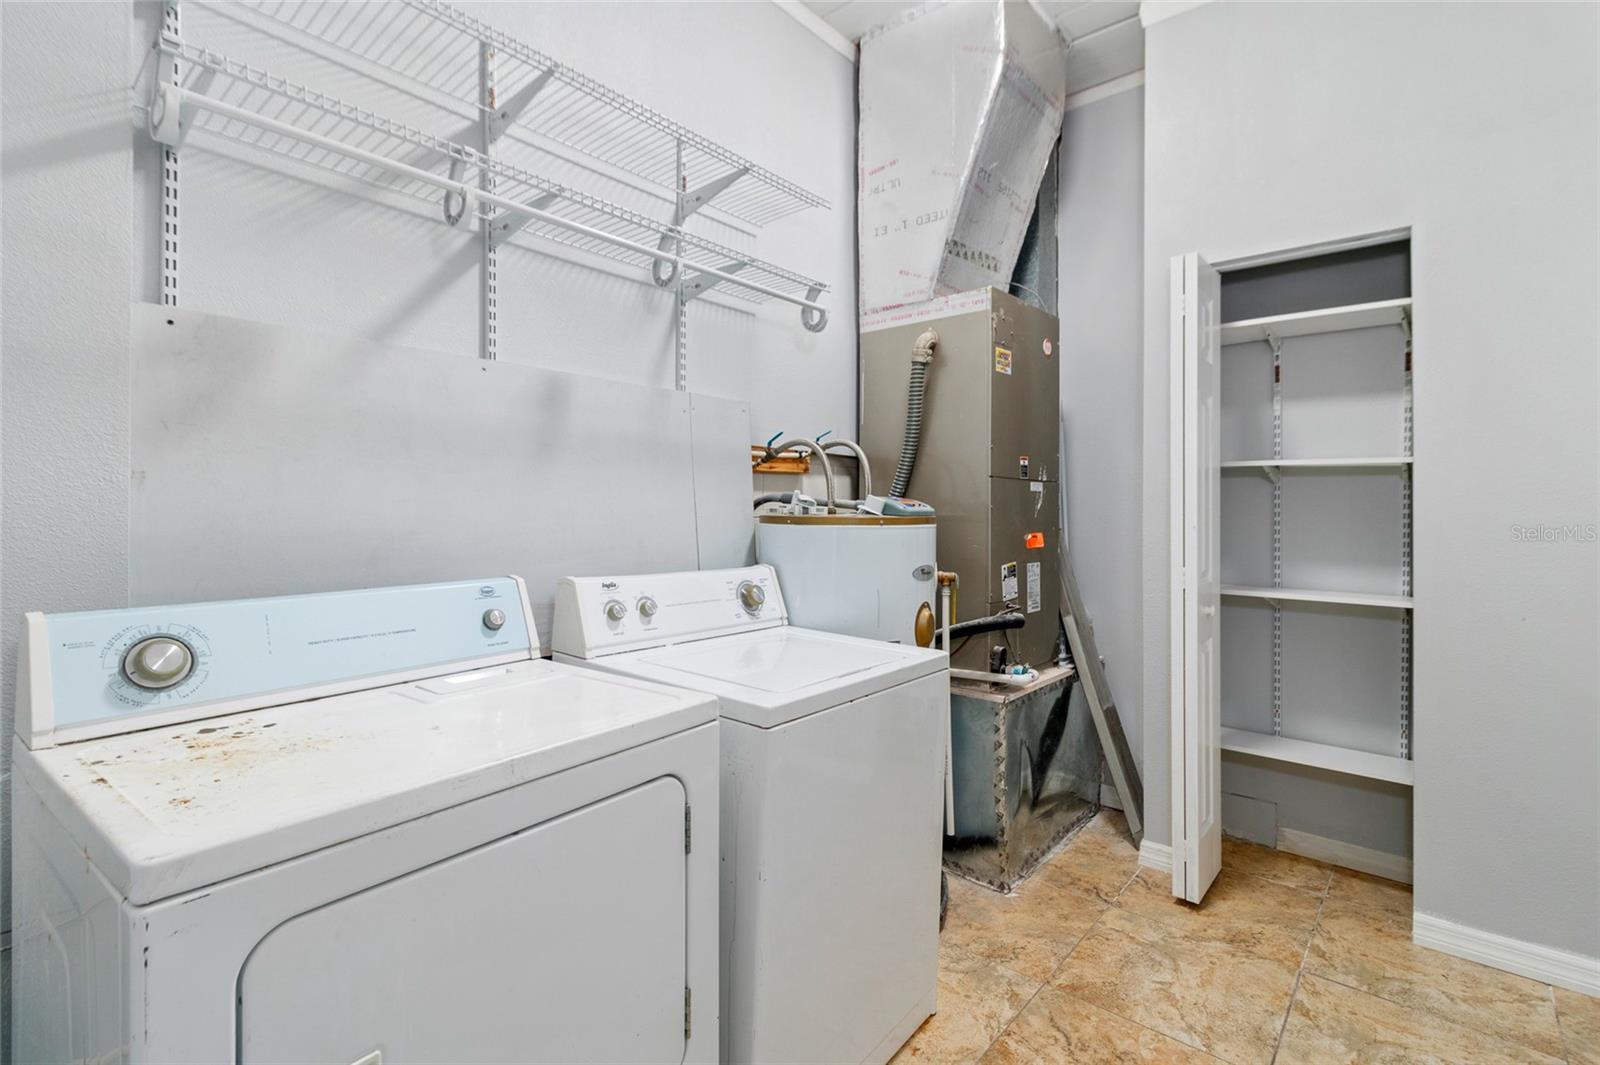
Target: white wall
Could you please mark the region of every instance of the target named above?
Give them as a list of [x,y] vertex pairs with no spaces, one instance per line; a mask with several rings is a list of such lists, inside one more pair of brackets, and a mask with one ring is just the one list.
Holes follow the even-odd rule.
[[[1600,956],[1600,694],[1594,653],[1600,642],[1600,546],[1590,542],[1519,543],[1512,527],[1596,523],[1600,477],[1597,289],[1600,285],[1600,109],[1600,12],[1590,5],[1303,4],[1209,4],[1151,27],[1147,35],[1144,398],[1144,691],[1168,691],[1167,269],[1170,256],[1194,250],[1215,261],[1411,225],[1416,322],[1415,903],[1418,911],[1520,940]],[[1150,838],[1170,839],[1168,753],[1165,742],[1144,744]],[[1167,700],[1146,702],[1146,738],[1168,735]]]
[[[130,88],[160,18],[156,3],[3,4],[3,299],[0,500],[6,519],[0,542],[0,731],[9,737],[17,624],[23,611],[121,606],[129,595],[129,300],[152,300],[157,290],[158,172],[156,149],[135,125]],[[710,218],[715,238],[830,283],[833,320],[821,335],[802,330],[795,308],[775,303],[755,310],[713,295],[690,307],[690,386],[695,391],[750,401],[755,437],[849,426],[855,421],[853,66],[774,5],[673,3],[474,4],[471,12],[815,192],[833,205],[779,221],[754,235]],[[381,202],[234,159],[194,139],[182,153],[181,303],[186,308],[476,357],[477,249],[471,234],[443,227],[432,208]],[[642,278],[550,256],[529,245],[502,254],[500,358],[669,388],[673,379],[672,301]],[[242,23],[189,6],[185,34],[216,47],[259,48]],[[299,61],[291,74],[328,76],[334,93],[360,96],[360,79],[329,64]],[[665,199],[631,202],[665,218]],[[0,875],[0,913],[4,913],[8,878]],[[445,535],[455,516],[435,515]]]
[[[0,47],[0,245],[5,249],[0,271],[0,426],[0,512],[0,736],[0,926],[9,927],[11,721],[18,621],[34,603],[54,609],[122,604],[127,594],[129,409],[128,368],[132,131],[126,106],[129,18],[125,6],[5,4]],[[74,72],[61,59],[69,55],[85,60]],[[9,972],[9,951],[0,963]]]
[[1138,759],[1143,745],[1141,681],[1140,590],[1140,495],[1143,173],[1143,89],[1137,86],[1066,112],[1060,149],[1058,232],[1062,441],[1068,537],[1076,574],[1131,750]]

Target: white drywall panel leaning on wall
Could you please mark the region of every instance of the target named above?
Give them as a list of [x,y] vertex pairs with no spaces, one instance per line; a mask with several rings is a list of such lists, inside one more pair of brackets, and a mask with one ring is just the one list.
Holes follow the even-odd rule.
[[[1144,609],[1146,618],[1167,617],[1167,261],[1194,249],[1217,261],[1411,226],[1416,326],[1416,380],[1415,905],[1420,915],[1582,960],[1600,956],[1600,788],[1593,773],[1600,732],[1594,649],[1600,641],[1600,545],[1585,536],[1530,543],[1516,531],[1539,526],[1591,528],[1600,507],[1594,352],[1599,348],[1596,187],[1600,182],[1600,13],[1587,5],[1207,5],[1149,27],[1146,44]],[[1145,744],[1150,837],[1166,840],[1169,769],[1163,744]],[[1166,632],[1145,626],[1145,691],[1167,690]],[[1146,735],[1167,734],[1167,705],[1146,705]]]
[[[501,362],[475,360],[135,303],[130,598],[133,603],[164,603],[444,580],[487,571],[524,575],[539,625],[547,625],[556,579],[593,572],[657,572],[721,564],[742,558],[750,532],[746,409],[738,403]],[[710,540],[704,555],[696,532],[702,523]],[[693,446],[696,423],[705,447]]]

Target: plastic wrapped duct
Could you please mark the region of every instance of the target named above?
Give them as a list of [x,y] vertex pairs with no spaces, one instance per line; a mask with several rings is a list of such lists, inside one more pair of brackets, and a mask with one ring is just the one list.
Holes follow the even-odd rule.
[[1050,155],[1061,130],[1065,81],[1065,42],[1024,0],[993,0],[975,3],[939,3],[916,9],[867,35],[860,43],[859,211],[862,308],[867,312],[987,286],[1007,287]]

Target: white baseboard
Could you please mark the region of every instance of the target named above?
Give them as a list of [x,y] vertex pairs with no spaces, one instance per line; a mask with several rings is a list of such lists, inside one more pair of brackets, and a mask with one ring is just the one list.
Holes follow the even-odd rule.
[[1458,924],[1433,915],[1418,912],[1413,914],[1413,943],[1455,956],[1592,996],[1600,996],[1600,960],[1572,952],[1519,940]]
[[1277,849],[1293,854],[1408,884],[1413,882],[1412,859],[1293,829],[1280,828],[1277,835]]
[[1163,872],[1170,873],[1172,868],[1172,848],[1168,845],[1156,843],[1147,838],[1141,842],[1139,850],[1139,865]]

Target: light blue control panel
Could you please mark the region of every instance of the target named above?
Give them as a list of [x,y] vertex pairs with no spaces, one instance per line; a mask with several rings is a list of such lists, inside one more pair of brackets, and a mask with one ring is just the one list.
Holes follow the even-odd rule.
[[494,658],[536,655],[518,581],[508,576],[485,580],[171,606],[53,614],[44,616],[55,727],[59,727],[326,686],[360,679],[408,673]]

